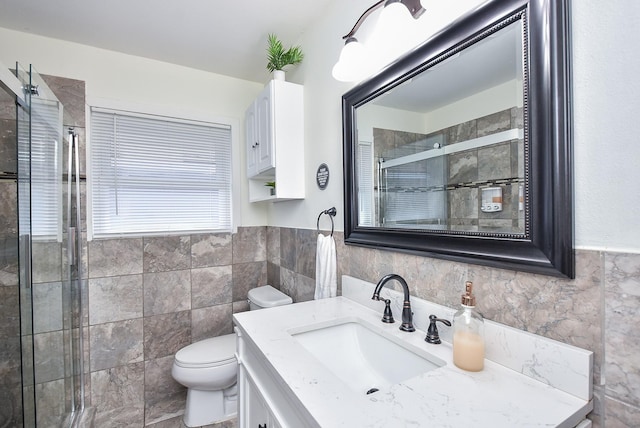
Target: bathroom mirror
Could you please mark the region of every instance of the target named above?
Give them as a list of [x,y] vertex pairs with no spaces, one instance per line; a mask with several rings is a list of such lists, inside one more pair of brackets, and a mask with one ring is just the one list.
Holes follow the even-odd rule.
[[464,16],[376,75],[343,95],[343,124],[345,191],[345,243],[415,253],[457,261],[557,276],[574,278],[573,231],[569,16],[566,0],[550,2],[542,0],[490,0]]

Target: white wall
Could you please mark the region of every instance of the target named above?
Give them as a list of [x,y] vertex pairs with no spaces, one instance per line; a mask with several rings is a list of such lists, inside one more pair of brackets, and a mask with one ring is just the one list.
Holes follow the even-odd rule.
[[[575,174],[575,213],[576,247],[586,249],[604,249],[614,251],[640,252],[640,192],[637,187],[640,180],[640,138],[635,126],[640,105],[640,81],[636,75],[640,67],[640,57],[637,53],[637,42],[640,38],[640,3],[627,0],[612,0],[604,7],[597,3],[573,0],[572,8]],[[335,0],[326,13],[299,41],[306,53],[305,63],[290,74],[290,79],[305,84],[307,197],[304,201],[274,204],[269,213],[269,224],[279,226],[315,228],[318,212],[332,206],[337,206],[340,218],[343,213],[341,134],[341,97],[352,85],[332,81],[330,73],[342,46],[340,37],[348,31],[362,12],[372,3],[368,0],[354,0],[347,2]],[[482,2],[469,0],[462,2],[422,1],[428,11],[420,19],[424,39],[466,10]],[[317,166],[324,161],[332,169],[328,190],[318,191],[314,177]],[[340,219],[335,227],[342,230]]]
[[[637,163],[640,158],[640,142],[634,126],[640,105],[640,82],[636,75],[640,65],[636,44],[640,37],[640,3],[627,0],[610,0],[604,8],[598,3],[572,0],[575,171],[576,247],[640,253],[640,229],[637,218],[640,211],[640,193],[636,187],[640,179]],[[262,205],[248,204],[242,154],[239,177],[243,180],[242,225],[268,225],[314,229],[320,211],[335,205],[339,213],[336,229],[342,230],[343,201],[342,162],[341,95],[353,85],[332,80],[331,71],[342,46],[341,36],[348,32],[362,12],[371,5],[371,0],[335,0],[299,40],[305,52],[305,62],[288,73],[287,79],[305,85],[305,156],[307,196],[305,200]],[[244,108],[259,91],[262,85],[153,61],[0,29],[0,61],[11,65],[16,59],[25,64],[34,63],[42,73],[86,80],[88,96],[113,97],[139,102],[205,110],[216,116],[230,116],[241,120]],[[465,11],[480,4],[480,0],[449,1],[422,0],[428,11],[419,20],[423,40]],[[329,166],[331,174],[328,189],[320,192],[315,183],[315,170],[323,162]],[[266,220],[262,210],[267,210]]]
[[41,73],[86,81],[87,103],[105,106],[130,108],[147,112],[208,120],[224,119],[235,123],[237,131],[234,143],[234,183],[239,184],[242,191],[235,208],[239,212],[238,223],[245,226],[262,225],[266,224],[266,210],[264,206],[248,204],[244,143],[244,111],[262,88],[262,84],[242,80],[148,59],[49,38],[42,37],[0,28],[0,62],[12,67],[17,60],[25,68],[32,64]]

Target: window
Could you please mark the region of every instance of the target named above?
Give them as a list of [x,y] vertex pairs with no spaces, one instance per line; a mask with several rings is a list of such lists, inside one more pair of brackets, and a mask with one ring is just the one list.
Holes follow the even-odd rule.
[[90,169],[89,180],[90,214],[89,218],[92,237],[164,234],[231,230],[231,126],[96,108],[92,108],[90,126]]
[[[56,101],[52,101],[33,97],[31,108],[31,144],[30,151],[31,168],[30,172],[31,180],[31,217],[32,235],[34,239],[44,241],[56,240],[62,243],[62,137],[62,105]],[[22,154],[28,156],[28,152]]]

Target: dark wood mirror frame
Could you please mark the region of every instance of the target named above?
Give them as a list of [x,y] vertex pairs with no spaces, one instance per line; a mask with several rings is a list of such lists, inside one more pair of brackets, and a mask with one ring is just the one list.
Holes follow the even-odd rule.
[[[570,27],[568,0],[490,0],[452,24],[374,76],[350,90],[342,97],[345,225],[344,234],[346,244],[384,249],[500,268],[571,278],[575,277],[573,209],[573,177]],[[470,232],[408,230],[359,226],[358,219],[356,163],[357,130],[355,120],[355,109],[472,44],[481,35],[515,19],[523,19],[525,24],[524,82],[525,188],[525,233],[520,235],[497,234]]]

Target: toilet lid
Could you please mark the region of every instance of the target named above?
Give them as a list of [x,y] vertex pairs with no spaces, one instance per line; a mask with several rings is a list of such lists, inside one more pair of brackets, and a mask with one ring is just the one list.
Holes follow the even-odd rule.
[[187,346],[178,351],[175,356],[175,362],[179,365],[185,367],[212,367],[231,363],[235,362],[236,338],[235,334],[229,334],[208,339],[202,340]]

